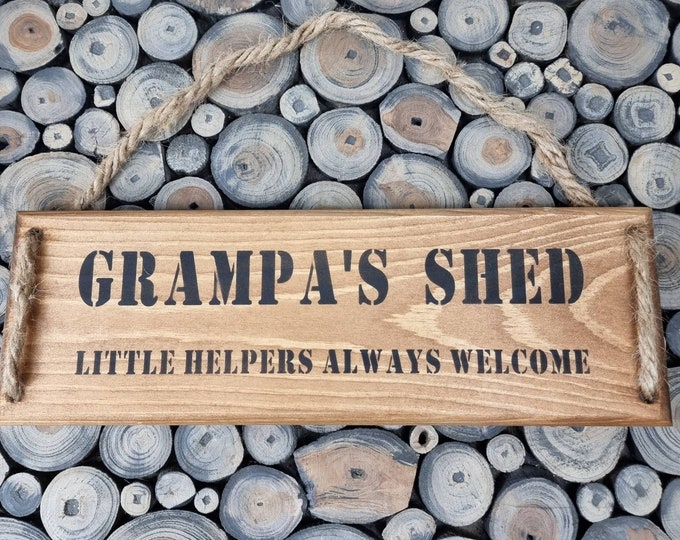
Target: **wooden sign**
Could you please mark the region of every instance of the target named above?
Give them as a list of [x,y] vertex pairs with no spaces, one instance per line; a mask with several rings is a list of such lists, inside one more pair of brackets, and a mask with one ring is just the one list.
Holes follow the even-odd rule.
[[[651,212],[646,209],[515,209],[487,211],[464,210],[323,212],[305,211],[58,213],[23,213],[18,216],[17,235],[37,226],[45,233],[37,258],[39,290],[26,340],[22,370],[26,388],[22,402],[2,404],[0,423],[202,423],[602,425],[669,424],[668,389],[663,385],[656,403],[641,401],[637,388],[636,329],[633,318],[633,270],[624,248],[626,229],[634,224],[651,228]],[[660,321],[655,334],[660,365],[664,363]],[[14,314],[9,305],[7,329]]]

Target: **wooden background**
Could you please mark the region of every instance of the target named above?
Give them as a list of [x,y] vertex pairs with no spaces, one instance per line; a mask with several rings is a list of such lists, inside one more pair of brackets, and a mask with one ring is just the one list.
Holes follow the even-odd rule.
[[[309,0],[183,0],[169,3],[147,0],[13,0],[0,2],[0,306],[2,321],[15,210],[57,209],[71,202],[92,177],[96,162],[138,116],[187,82],[222,42],[244,45],[298,23],[315,10],[346,8],[368,13],[389,32],[422,42],[461,59],[486,86],[545,119],[566,142],[572,167],[593,189],[602,206],[647,206],[653,209],[675,428],[528,428],[433,426],[374,426],[369,431],[326,427],[251,426],[88,428],[1,428],[0,536],[74,538],[138,538],[155,530],[198,538],[258,538],[518,538],[669,538],[680,539],[680,362],[680,216],[680,152],[676,116],[680,86],[680,3],[676,0],[431,0]],[[164,133],[135,155],[99,207],[159,209],[492,207],[565,205],[564,197],[536,164],[526,140],[496,127],[426,68],[377,51],[350,36],[337,33],[274,65],[241,73],[198,109],[178,133]],[[238,11],[263,14],[235,19]]]

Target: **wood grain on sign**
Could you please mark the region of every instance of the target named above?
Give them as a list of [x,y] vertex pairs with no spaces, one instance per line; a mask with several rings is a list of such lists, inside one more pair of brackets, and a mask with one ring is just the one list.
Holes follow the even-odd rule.
[[645,209],[547,209],[468,210],[215,212],[125,212],[19,213],[17,233],[39,226],[45,235],[37,261],[40,287],[24,353],[25,398],[20,403],[2,403],[0,424],[108,423],[250,423],[566,425],[669,424],[668,390],[663,384],[659,401],[645,405],[638,396],[632,300],[632,270],[623,248],[627,226],[651,226],[651,213]]

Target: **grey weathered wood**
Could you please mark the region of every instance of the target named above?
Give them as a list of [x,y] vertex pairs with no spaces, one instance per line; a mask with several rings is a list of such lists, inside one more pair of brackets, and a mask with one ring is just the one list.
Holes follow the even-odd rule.
[[654,84],[667,93],[671,95],[675,94],[680,91],[680,65],[673,63],[665,63],[657,69],[653,77],[653,84]]
[[294,454],[295,463],[301,479],[306,489],[310,513],[315,517],[334,523],[369,523],[388,516],[407,508],[416,474],[418,454],[394,434],[385,430],[360,428],[340,431],[325,435],[312,443],[297,449]]
[[208,514],[214,512],[219,507],[219,494],[212,488],[206,487],[199,490],[194,497],[194,506],[197,511],[202,514]]
[[440,434],[452,440],[466,443],[484,441],[492,438],[504,431],[505,427],[499,426],[444,426],[440,425],[434,427]]
[[172,433],[168,426],[136,425],[132,426],[105,426],[102,431],[99,442],[100,457],[105,467],[115,475],[127,479],[140,479],[150,477],[158,472],[165,464],[171,454],[172,446]]
[[496,436],[488,442],[486,449],[486,456],[491,466],[498,471],[505,473],[509,473],[518,469],[524,464],[526,456],[526,451],[524,445],[521,440],[513,435],[504,433]]
[[576,504],[581,516],[589,522],[594,523],[610,518],[613,512],[615,504],[614,496],[609,488],[601,483],[590,483],[579,486],[576,497]]
[[59,27],[66,31],[73,32],[77,30],[85,24],[88,14],[81,4],[74,2],[67,2],[60,6],[56,14],[56,20]]
[[0,68],[6,69],[16,72],[23,72],[30,71],[48,64],[63,50],[64,43],[61,31],[48,4],[40,0],[17,0],[0,5],[0,55]]
[[505,74],[505,84],[506,88],[512,95],[521,99],[529,99],[540,93],[544,87],[545,81],[541,68],[536,64],[532,62],[519,62],[511,67]]
[[162,2],[143,12],[137,25],[137,33],[140,46],[149,57],[158,61],[174,61],[189,55],[195,46],[198,36],[198,29],[194,20],[187,10],[176,4],[168,2]]
[[461,182],[442,162],[430,157],[417,154],[396,154],[380,162],[370,176],[364,188],[363,199],[365,208],[461,208],[467,206],[467,194]]
[[680,312],[676,312],[668,321],[665,332],[667,346],[670,351],[677,356],[680,356]]
[[341,425],[329,425],[326,424],[322,425],[302,425],[301,427],[306,430],[312,433],[321,434],[325,434],[332,433],[341,430],[347,426]]
[[25,114],[35,122],[46,125],[65,121],[75,116],[85,104],[86,94],[82,81],[70,70],[62,67],[50,67],[38,71],[27,80],[21,92],[21,105]]
[[82,0],[82,4],[84,8],[87,12],[89,16],[94,17],[99,17],[105,14],[109,10],[110,6],[110,0]]
[[490,47],[487,53],[488,60],[493,65],[501,69],[509,69],[514,65],[517,59],[517,52],[505,41],[498,41]]
[[114,148],[120,137],[120,125],[115,117],[110,113],[101,109],[95,108],[88,109],[77,118],[74,125],[73,134],[76,150],[82,154],[94,157],[101,157],[106,155]]
[[[190,85],[193,81],[190,75],[178,65],[165,62],[159,62],[146,65],[128,76],[121,86],[116,100],[116,116],[124,128],[128,129],[141,120],[145,114],[157,107],[178,91]],[[167,139],[181,130],[191,117],[192,111],[190,110],[175,122],[171,122],[158,129],[149,140],[158,141]]]
[[507,96],[503,98],[503,102],[509,107],[513,109],[518,112],[523,112],[526,110],[526,106],[525,102],[521,99],[515,96]]
[[555,475],[568,481],[584,483],[596,481],[603,477],[614,469],[624,448],[627,431],[625,427],[581,427],[577,428],[565,427],[525,427],[524,432],[528,446],[541,464]]
[[303,529],[290,536],[288,540],[326,540],[336,538],[346,540],[371,540],[371,537],[352,527],[346,525],[324,524]]
[[670,37],[668,12],[660,0],[584,0],[576,9],[571,18],[568,34],[568,54],[575,66],[587,76],[589,80],[617,89],[638,84],[648,78],[657,69],[666,53],[667,45]]
[[605,184],[610,183],[619,178],[626,171],[629,155],[625,142],[615,129],[604,124],[594,123],[578,127],[570,136],[567,141],[567,158],[570,168],[580,179],[593,184]]
[[[440,90],[424,84],[412,83],[399,86],[393,90],[384,98],[379,107],[381,124],[386,138],[399,150],[430,155],[444,160],[452,143],[462,114],[454,105],[450,98]],[[377,162],[379,152],[373,164]]]
[[0,110],[0,165],[7,165],[17,161],[29,154],[33,151],[40,137],[40,133],[32,120],[25,115],[11,110]]
[[459,527],[469,525],[482,518],[491,505],[494,491],[493,477],[488,463],[484,457],[472,447],[461,443],[451,442],[438,445],[435,449],[426,455],[421,464],[418,481],[420,497],[427,510],[435,517],[446,524]]
[[265,465],[276,465],[287,460],[292,456],[297,444],[297,430],[294,426],[284,425],[245,425],[242,432],[243,440],[245,447],[252,458],[259,463]]
[[517,181],[504,188],[496,197],[494,204],[494,208],[505,208],[550,207],[556,206],[549,192],[543,187],[537,184],[526,181]]
[[222,529],[209,519],[196,513],[183,510],[162,510],[143,515],[124,524],[112,533],[108,540],[162,540],[227,540],[227,536]]
[[680,309],[680,251],[678,247],[680,243],[680,216],[667,212],[654,212],[654,222],[657,271],[659,276],[659,285],[661,305],[662,309]]
[[206,103],[199,106],[194,112],[191,118],[191,126],[193,131],[198,135],[207,139],[211,139],[219,135],[224,127],[226,118],[224,111],[214,104]]
[[19,538],[22,540],[50,540],[41,530],[26,522],[7,517],[0,517],[0,535],[3,535],[7,538]]
[[[303,46],[300,53],[300,67],[305,80],[320,96],[333,103],[349,105],[358,105],[365,104],[378,100],[394,86],[402,72],[403,60],[401,55],[388,51],[361,38],[347,30],[339,30],[326,33]],[[403,38],[402,33],[397,24],[386,17],[374,14],[368,14],[363,17],[376,24],[387,34],[395,38]]]
[[194,426],[180,426],[175,433],[174,443],[175,455],[180,467],[193,478],[202,482],[215,482],[221,480],[234,473],[243,460],[244,450],[240,435],[235,426],[225,425],[198,425]]
[[152,204],[155,210],[219,210],[223,209],[223,203],[220,194],[214,185],[203,179],[198,177],[183,177],[165,184],[153,198]]
[[[292,84],[297,74],[297,53],[291,53],[264,65],[242,69],[226,78],[210,95],[210,99],[215,103],[235,114],[240,115],[253,112],[274,112],[280,95]],[[275,39],[284,34],[284,24],[280,19],[261,13],[246,13],[222,19],[204,33],[194,49],[192,62],[194,75],[199,76],[204,68],[226,50],[235,50],[254,45],[266,39]]]
[[548,86],[551,90],[559,93],[565,96],[572,97],[579,89],[583,81],[583,73],[574,68],[568,58],[559,58],[545,68],[544,73],[545,79]]
[[73,142],[73,132],[70,126],[66,123],[50,124],[43,130],[42,141],[46,148],[52,151],[60,151],[70,149]]
[[[83,26],[74,35],[69,48],[69,57],[71,66],[77,75],[86,81],[95,84],[108,84],[117,83],[125,79],[132,73],[136,66],[139,54],[139,48],[136,34],[132,26],[121,17],[113,16],[103,16],[94,19]],[[97,2],[103,2],[106,0],[93,0]]]
[[143,200],[154,194],[166,182],[167,174],[164,163],[162,146],[158,143],[145,143],[130,158],[115,177],[109,187],[112,194],[119,200],[127,202],[134,202]]
[[153,502],[153,495],[150,488],[145,484],[141,482],[132,482],[124,486],[121,491],[121,508],[126,514],[132,517],[138,517],[147,513],[150,509]]
[[[71,208],[73,203],[90,184],[94,177],[96,165],[90,160],[78,154],[66,152],[53,152],[28,156],[6,168],[0,175],[0,257],[7,262],[11,256],[11,247],[13,242],[14,226],[16,212],[20,210],[46,210]],[[102,199],[94,205],[99,209],[103,208],[104,200]]]
[[540,161],[535,154],[533,155],[530,171],[530,176],[533,181],[545,188],[548,189],[553,187],[555,183],[553,178],[547,173],[544,166]]
[[211,168],[215,181],[220,189],[232,200],[238,204],[253,208],[262,208],[278,205],[293,197],[301,188],[307,171],[308,159],[307,147],[301,135],[293,125],[283,118],[266,114],[254,114],[241,117],[231,123],[221,134],[217,143],[213,148],[211,159]]
[[190,476],[180,471],[172,470],[164,470],[158,476],[154,488],[155,498],[162,507],[170,510],[183,507],[193,500],[196,493],[196,488]]
[[304,494],[300,486],[294,478],[278,470],[260,465],[250,465],[239,470],[229,478],[221,497],[219,512],[220,522],[229,535],[239,540],[281,540],[287,537],[301,521],[306,505]]
[[166,151],[166,162],[169,168],[177,174],[188,175],[196,175],[204,169],[208,164],[210,150],[205,140],[197,135],[193,134],[183,134],[175,137],[171,140]]
[[42,524],[52,540],[73,540],[85,538],[93,540],[101,540],[107,537],[115,522],[120,501],[119,491],[112,479],[102,471],[88,466],[80,466],[61,471],[45,488],[40,507],[40,515]]
[[614,483],[614,491],[618,505],[627,513],[638,516],[647,516],[656,509],[660,502],[662,494],[662,485],[658,474],[651,468],[645,465],[636,464],[625,467],[618,471]]
[[[5,267],[0,265],[0,324],[4,323],[6,309],[8,296],[9,286],[9,270]],[[2,463],[2,459],[0,456],[0,463]],[[0,343],[1,346],[1,340]]]
[[281,0],[280,6],[284,16],[292,25],[299,26],[308,19],[314,16],[337,9],[338,4],[336,0]]
[[454,145],[452,160],[456,171],[468,182],[477,187],[499,188],[508,185],[514,181],[531,165],[532,151],[528,138],[524,135],[501,126],[486,116],[471,122],[461,130]]
[[21,88],[15,73],[5,69],[0,69],[0,107],[5,107],[12,104],[20,95]]
[[571,101],[560,94],[552,92],[541,94],[532,99],[527,107],[527,111],[537,116],[539,119],[550,127],[552,132],[560,139],[564,139],[572,132],[576,125],[577,117],[577,113],[575,108]]
[[247,10],[259,4],[263,0],[177,0],[177,2],[199,13],[206,15],[223,17]]
[[435,534],[437,526],[434,518],[424,511],[417,508],[410,508],[398,513],[391,517],[382,532],[382,536],[383,540],[432,540]]
[[116,92],[115,88],[111,85],[96,85],[94,89],[93,102],[94,106],[100,108],[105,108],[109,107],[115,103],[116,97]]
[[409,21],[410,26],[415,33],[419,35],[429,34],[437,29],[438,23],[438,16],[429,8],[425,7],[421,7],[416,9],[410,14]]
[[495,199],[495,193],[491,190],[487,188],[478,188],[470,194],[469,203],[471,208],[488,208],[492,207]]
[[672,540],[661,529],[648,519],[632,516],[622,516],[605,520],[594,524],[589,527],[582,538],[584,540],[619,540],[623,539],[658,540]]
[[675,478],[668,483],[664,489],[660,505],[659,511],[661,522],[666,533],[670,536],[671,540],[677,540],[680,536],[680,512],[677,511],[680,506],[680,478]]
[[310,87],[304,84],[300,84],[290,88],[283,93],[279,101],[279,107],[281,114],[285,119],[298,126],[306,126],[320,114],[320,107],[315,93]]
[[130,17],[137,17],[147,10],[151,4],[151,0],[111,0],[112,6],[120,15]]
[[602,85],[595,83],[589,83],[582,86],[577,92],[574,98],[575,107],[582,118],[590,122],[599,122],[604,120],[614,108],[614,99],[609,89]]
[[621,93],[616,101],[613,112],[613,121],[618,131],[627,142],[634,145],[638,145],[658,141],[669,135],[674,128],[675,120],[675,106],[673,100],[666,92],[651,86],[636,86],[627,89]]
[[[499,96],[504,94],[505,90],[503,75],[499,69],[489,64],[481,62],[470,62],[463,67],[466,73],[480,83],[484,89],[491,93]],[[484,112],[476,106],[472,104],[466,94],[460,91],[453,85],[449,84],[448,90],[454,103],[460,110],[469,115],[474,116],[480,116]]]
[[534,539],[553,538],[563,540],[576,540],[578,525],[578,516],[573,504],[564,490],[554,483],[544,478],[528,478],[512,483],[499,494],[494,503],[488,518],[487,529],[491,540],[500,540],[512,538]]
[[8,476],[0,486],[0,505],[5,512],[15,517],[26,517],[32,514],[39,508],[42,496],[42,488],[40,483],[34,475],[26,472],[21,472]]
[[351,107],[330,110],[318,116],[310,126],[307,137],[309,156],[321,171],[332,178],[342,181],[348,181],[362,178],[369,174],[380,158],[383,140],[380,127],[371,117],[358,107]]
[[439,442],[439,436],[437,431],[430,425],[420,425],[418,426],[414,426],[411,431],[409,437],[409,443],[412,449],[421,454],[426,454],[435,448]]
[[351,0],[352,2],[369,10],[381,13],[394,14],[405,13],[413,10],[426,4],[429,0]]
[[680,202],[680,178],[677,173],[680,168],[680,148],[674,145],[666,143],[652,143],[639,147],[633,154],[628,165],[627,182],[631,192],[636,199],[645,205],[655,209],[664,209],[673,207]]
[[507,28],[510,16],[507,0],[443,0],[439,8],[439,31],[441,35],[454,49],[469,52],[482,52],[501,38]]
[[[425,64],[415,58],[407,57],[404,60],[404,65],[408,75],[412,82],[426,84],[436,86],[441,85],[445,80],[440,70],[432,66]],[[448,43],[442,37],[435,35],[425,35],[417,39],[418,44],[430,50],[441,53],[452,63],[456,63],[456,55]]]
[[515,10],[508,32],[508,40],[511,46],[522,56],[532,61],[546,62],[557,58],[563,50],[567,39],[567,17],[563,9],[554,3],[542,1],[524,4]]
[[635,206],[634,200],[626,188],[620,184],[610,184],[597,187],[594,192],[595,198],[599,206],[610,207],[631,207]]

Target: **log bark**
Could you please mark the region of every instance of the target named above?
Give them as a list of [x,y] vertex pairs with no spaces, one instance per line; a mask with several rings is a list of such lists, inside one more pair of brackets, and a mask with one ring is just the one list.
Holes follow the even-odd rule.
[[661,522],[665,531],[672,540],[677,540],[680,536],[680,514],[677,510],[680,506],[680,478],[675,478],[668,483],[664,489],[659,511]]
[[225,195],[237,204],[252,208],[263,208],[279,205],[292,198],[301,188],[307,171],[308,161],[308,151],[303,138],[292,124],[284,119],[273,115],[255,114],[239,118],[231,123],[221,134],[217,143],[213,148],[211,159],[211,169],[216,183]]
[[448,96],[441,91],[430,86],[416,83],[401,85],[390,92],[380,104],[380,120],[386,138],[399,150],[429,155],[441,159],[445,158],[453,141],[462,114],[454,105]]
[[557,484],[542,478],[528,478],[513,483],[502,491],[495,500],[488,518],[487,529],[491,540],[499,540],[511,538],[552,538],[564,540],[575,540],[577,536],[578,518],[575,508],[568,496]]
[[227,534],[208,518],[192,512],[181,510],[162,510],[143,515],[124,524],[112,533],[108,540],[227,540]]
[[621,136],[632,145],[640,145],[661,140],[668,136],[673,130],[675,122],[675,106],[673,100],[666,92],[651,86],[636,86],[623,91],[616,101],[613,113],[613,122]]
[[115,521],[120,501],[119,491],[112,479],[104,473],[92,467],[80,466],[62,471],[49,483],[44,492],[40,508],[40,515],[43,526],[53,540],[73,540],[85,538],[93,540],[103,540],[111,530]]
[[223,204],[221,196],[216,188],[211,183],[198,177],[183,177],[165,184],[153,198],[152,203],[155,210],[223,210]]
[[581,485],[578,489],[576,497],[576,502],[579,512],[583,518],[592,523],[595,523],[610,518],[613,512],[615,504],[614,496],[608,487],[601,483],[590,483]]
[[59,27],[64,30],[70,32],[74,32],[84,25],[87,19],[88,14],[81,4],[73,2],[67,2],[60,6],[56,14],[56,20]]
[[577,7],[571,18],[568,34],[568,54],[575,66],[593,82],[601,83],[613,89],[632,86],[640,83],[653,74],[665,56],[670,35],[668,11],[660,0],[586,0]]
[[602,478],[614,469],[624,448],[628,428],[604,427],[588,427],[580,428],[563,427],[557,428],[525,427],[524,432],[528,446],[542,465],[555,475],[568,481],[583,483],[592,482]]
[[580,88],[577,92],[574,98],[575,106],[580,116],[587,121],[592,122],[601,122],[608,116],[613,109],[614,105],[614,99],[609,89],[602,85],[594,83],[588,83]]
[[113,196],[122,201],[133,202],[144,200],[152,195],[166,182],[167,174],[165,167],[162,146],[158,143],[144,143],[125,164],[121,170],[114,178],[109,188]]
[[22,89],[21,98],[21,105],[25,114],[35,122],[46,125],[65,121],[75,116],[84,106],[86,99],[86,93],[82,81],[71,71],[65,68],[57,67],[51,67],[40,70],[29,78]]
[[[209,96],[212,101],[236,115],[241,115],[254,112],[274,112],[280,95],[293,83],[297,75],[298,53],[291,53],[279,59],[263,65],[242,69],[224,80]],[[198,77],[206,66],[226,50],[236,50],[246,48],[266,39],[274,39],[283,35],[284,28],[283,21],[262,13],[248,13],[222,19],[204,33],[194,49],[192,62],[194,75]]]
[[158,476],[154,488],[155,498],[162,507],[169,510],[183,507],[193,500],[196,493],[196,489],[190,476],[182,472],[174,470],[167,470],[161,472]]
[[560,139],[564,139],[574,130],[577,120],[577,113],[575,108],[571,101],[560,94],[551,92],[539,95],[532,99],[526,110],[535,115],[542,121],[550,127],[552,132]]
[[194,497],[194,506],[197,511],[202,514],[208,514],[214,512],[219,506],[219,495],[213,488],[205,487],[198,491]]
[[248,452],[253,459],[259,463],[265,465],[277,465],[287,460],[292,456],[297,444],[297,431],[294,426],[280,425],[247,425],[243,427],[243,441]]
[[624,511],[635,516],[646,516],[650,514],[656,509],[660,502],[662,494],[662,485],[658,474],[650,467],[639,464],[633,464],[619,470],[614,481],[614,491],[617,502]]
[[147,514],[153,503],[153,495],[150,488],[145,484],[141,482],[133,482],[124,486],[121,491],[121,508],[126,514],[132,517],[137,517]]
[[176,459],[181,468],[193,478],[202,482],[215,482],[221,480],[234,473],[243,460],[244,450],[240,435],[234,426],[224,425],[203,425],[199,426],[180,426],[175,433],[174,446]]
[[432,426],[426,425],[422,425],[418,426],[414,426],[411,431],[409,437],[409,443],[412,449],[421,455],[426,454],[433,450],[439,443],[439,436],[437,431]]
[[374,169],[365,185],[363,193],[363,200],[365,208],[461,208],[467,206],[467,194],[461,182],[449,169],[436,159],[418,154],[397,154],[383,161]]
[[42,488],[40,483],[34,475],[26,472],[20,472],[7,477],[0,487],[0,504],[5,512],[15,517],[26,517],[36,512],[40,505],[42,497]]
[[48,4],[40,0],[17,0],[0,5],[0,41],[3,45],[0,49],[0,68],[7,69],[14,72],[25,72],[34,70],[47,64],[57,57],[64,47],[64,43],[61,31]]
[[583,540],[618,540],[622,539],[659,540],[671,540],[662,530],[649,520],[644,518],[632,516],[622,516],[605,520],[594,524],[590,526],[583,536]]
[[526,451],[524,445],[520,439],[510,434],[499,434],[489,441],[486,448],[486,456],[491,466],[498,471],[504,473],[509,473],[519,469],[524,464],[526,456]]
[[5,107],[11,105],[19,97],[21,89],[16,75],[10,71],[5,69],[0,69],[0,107]]
[[410,508],[394,515],[388,522],[382,532],[382,536],[383,540],[432,540],[435,534],[437,526],[434,518],[424,511],[417,508]]
[[120,125],[115,117],[110,113],[101,109],[92,108],[87,110],[76,119],[73,132],[76,150],[82,154],[98,158],[105,156],[114,148],[120,137]]
[[[412,82],[436,86],[443,84],[445,80],[440,70],[435,67],[425,64],[414,58],[408,57],[404,59],[404,64],[406,71]],[[444,39],[436,35],[426,35],[417,39],[417,43],[427,49],[444,54],[450,62],[456,63],[456,56],[453,50]]]
[[[680,476],[680,461],[676,458],[680,453],[680,368],[675,367],[668,370],[668,381],[670,389],[672,414],[674,421],[674,426],[657,428],[643,427],[631,427],[631,434],[637,450],[647,464],[659,472]],[[654,229],[658,244],[662,244],[665,240],[666,226],[665,220],[659,216],[669,216],[680,222],[680,218],[664,213],[655,213]],[[680,232],[678,228],[672,241],[673,249],[677,249]],[[674,226],[679,228],[679,222]],[[669,248],[663,248],[667,252]],[[663,285],[663,277],[660,280]],[[665,255],[664,251],[660,252]]]
[[307,142],[310,157],[318,168],[331,178],[342,181],[349,181],[364,178],[373,170],[381,155],[383,140],[380,126],[359,107],[350,107],[331,110],[322,114],[315,119],[308,131]]
[[40,133],[31,119],[25,115],[11,110],[0,110],[0,165],[8,165],[19,160],[32,152],[35,148],[36,144],[40,137]]
[[41,530],[26,522],[7,517],[0,517],[0,535],[3,535],[7,538],[20,538],[23,540],[50,540]]
[[490,63],[496,67],[505,70],[511,68],[515,63],[517,59],[517,52],[505,41],[499,41],[492,45],[487,52],[487,56]]
[[561,54],[566,44],[568,23],[566,14],[560,6],[549,2],[531,2],[518,7],[515,11],[508,32],[508,40],[511,46],[522,56],[532,61],[543,62],[554,60]]
[[677,146],[665,143],[653,143],[642,146],[634,152],[628,165],[627,182],[632,194],[643,204],[654,209],[664,209],[673,207],[680,202],[680,177],[676,174],[680,167],[680,150]]
[[166,151],[166,163],[171,170],[180,175],[185,175],[196,176],[208,165],[209,157],[209,147],[205,140],[194,134],[183,134],[175,137],[171,140]]
[[[121,17],[113,16],[98,17],[81,27],[74,35],[69,48],[69,56],[71,67],[79,77],[88,82],[95,84],[111,84],[120,82],[127,78],[136,67],[139,55],[139,47],[136,34],[132,26]],[[93,2],[104,2],[104,0],[93,0]]]
[[310,18],[336,9],[339,4],[334,0],[281,0],[280,6],[284,16],[292,25],[296,26],[300,25]]
[[361,428],[328,434],[310,444],[297,449],[294,454],[295,463],[306,490],[311,514],[320,519],[334,523],[369,523],[383,518],[407,508],[416,474],[418,454],[392,433],[382,430]]
[[252,465],[241,469],[229,478],[222,494],[219,511],[220,522],[229,535],[239,540],[281,540],[287,537],[301,521],[306,505],[304,493],[295,479],[288,475],[275,469],[258,465]]
[[226,118],[224,111],[215,105],[210,103],[206,103],[199,106],[194,112],[191,118],[191,126],[193,131],[198,135],[206,139],[212,139],[218,136],[224,127]]
[[[326,33],[303,46],[300,53],[300,66],[305,82],[324,98],[334,104],[351,105],[360,105],[373,102],[381,98],[394,86],[402,72],[403,64],[402,56],[379,47],[346,30],[337,30]],[[385,17],[369,13],[366,18],[377,25],[390,36],[398,39],[404,37],[396,23]]]
[[499,40],[505,32],[509,22],[509,11],[507,0],[443,0],[439,8],[439,31],[441,35],[454,49],[469,52],[479,52],[483,51]]
[[43,130],[42,141],[46,148],[52,151],[60,151],[69,150],[73,142],[73,132],[70,126],[64,123],[50,124]]
[[568,58],[559,58],[544,69],[544,76],[549,88],[553,91],[568,97],[573,96],[580,88],[583,81],[583,73],[574,68]]
[[99,442],[100,457],[105,467],[114,474],[124,479],[137,479],[148,478],[155,474],[164,466],[170,455],[172,448],[172,433],[168,426],[135,425],[137,426],[104,426]]
[[[480,61],[466,64],[463,68],[467,74],[476,80],[488,92],[500,96],[505,93],[504,78],[500,70],[489,64]],[[449,93],[455,105],[463,112],[472,116],[481,116],[483,111],[471,103],[469,99],[465,94],[458,91],[453,85],[449,85]]]
[[504,188],[497,196],[494,203],[494,208],[517,208],[540,207],[554,207],[555,205],[553,198],[547,190],[541,186],[531,182],[525,181],[517,181]]
[[567,161],[572,171],[582,180],[589,183],[598,185],[611,183],[623,175],[627,168],[629,156],[625,142],[615,129],[604,124],[595,123],[577,127],[566,142],[567,150]]
[[461,443],[450,442],[438,445],[433,451],[426,455],[421,465],[418,479],[419,493],[424,505],[433,516],[446,524],[457,527],[470,525],[483,517],[491,505],[494,489],[493,477],[488,463],[482,455],[471,447]]
[[195,46],[198,36],[198,29],[194,20],[187,10],[176,4],[168,2],[162,2],[143,12],[136,27],[140,46],[149,57],[157,61],[172,61],[179,60],[189,55]]
[[530,62],[519,62],[510,68],[505,75],[505,84],[506,88],[512,95],[521,99],[529,99],[540,93],[544,87],[545,81],[541,68],[537,64]]
[[532,151],[528,138],[524,135],[501,126],[486,116],[473,121],[463,128],[459,134],[454,149],[452,159],[455,170],[468,182],[476,187],[500,188],[512,183],[531,165]]
[[409,24],[413,31],[418,35],[424,35],[436,31],[438,24],[438,19],[436,14],[429,8],[425,7],[421,7],[414,10],[409,17]]

